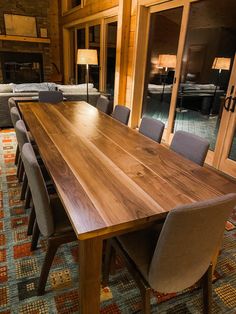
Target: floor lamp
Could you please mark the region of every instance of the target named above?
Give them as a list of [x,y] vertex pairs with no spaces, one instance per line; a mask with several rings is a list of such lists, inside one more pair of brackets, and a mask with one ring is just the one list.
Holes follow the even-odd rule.
[[77,54],[77,64],[84,65],[86,65],[86,75],[87,93],[87,102],[89,102],[88,86],[89,80],[89,65],[98,65],[98,63],[97,50],[93,49],[78,49]]
[[212,69],[218,70],[217,78],[212,103],[212,108],[215,102],[216,94],[218,86],[220,82],[220,77],[222,70],[227,70],[227,72],[230,68],[231,60],[231,58],[215,57],[212,67]]
[[166,83],[166,79],[168,74],[168,68],[172,68],[175,69],[176,67],[176,55],[166,54],[160,54],[158,57],[158,59],[157,64],[158,68],[164,68],[165,70],[165,75],[162,92],[161,97],[161,101],[163,101],[164,92]]

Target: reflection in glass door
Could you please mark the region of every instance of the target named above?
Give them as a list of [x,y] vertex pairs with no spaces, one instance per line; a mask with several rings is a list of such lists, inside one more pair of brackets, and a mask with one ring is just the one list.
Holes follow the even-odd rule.
[[175,73],[176,61],[179,40],[183,9],[182,7],[179,7],[154,13],[151,14],[147,63],[146,68],[145,89],[143,101],[143,115],[152,117],[160,120],[166,124],[167,127],[170,106],[173,82]]
[[177,130],[184,130],[198,135],[210,141],[210,150],[214,151],[216,147],[216,143],[222,116],[223,108],[236,48],[236,35],[235,16],[236,4],[235,0],[220,1],[211,0],[192,3],[190,12],[186,39],[182,62],[180,83],[176,103],[175,118],[173,132]]
[[98,66],[96,65],[90,65],[89,72],[89,82],[93,83],[95,88],[97,88],[99,91],[100,74],[100,70],[99,72],[100,66],[100,25],[89,26],[89,49],[95,49],[97,50],[98,58]]

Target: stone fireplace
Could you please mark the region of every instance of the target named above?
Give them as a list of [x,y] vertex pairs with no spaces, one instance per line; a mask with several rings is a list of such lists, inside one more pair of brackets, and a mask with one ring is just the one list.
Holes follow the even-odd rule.
[[43,57],[41,53],[31,53],[9,52],[0,52],[1,67],[2,71],[3,83],[20,83],[43,82],[44,80],[43,61]]
[[[27,16],[31,16],[36,18],[37,32],[37,37],[33,40],[22,40],[22,38],[18,39],[16,35],[13,40],[9,35],[6,39],[0,38],[0,83],[7,83],[11,82],[15,83],[19,83],[47,81],[51,81],[51,77],[55,72],[55,68],[54,63],[60,72],[61,65],[60,62],[60,50],[58,13],[58,0],[48,0],[34,1],[34,2],[26,0],[13,0],[11,1],[0,1],[0,35],[5,35],[4,14],[17,14]],[[47,30],[48,39],[44,41],[40,38],[41,34],[41,29]]]

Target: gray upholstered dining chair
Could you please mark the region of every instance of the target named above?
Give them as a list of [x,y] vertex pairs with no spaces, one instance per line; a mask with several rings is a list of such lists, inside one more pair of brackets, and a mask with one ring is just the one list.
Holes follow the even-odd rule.
[[162,121],[149,117],[143,117],[139,128],[139,132],[144,135],[159,143],[161,142],[162,137],[165,125]]
[[[26,174],[25,172],[23,178],[23,182],[21,192],[21,200],[25,200],[25,209],[31,208],[31,211],[29,217],[28,229],[27,234],[31,236],[35,217],[34,208],[33,203],[31,207],[30,207],[31,197],[31,193],[28,187],[28,179]],[[16,136],[19,148],[20,156],[21,159],[23,145],[26,143],[31,143],[24,121],[20,119],[16,123],[15,128]],[[51,181],[48,173],[37,151],[37,147],[34,146],[34,152],[36,149],[37,155],[37,160],[39,161],[40,165],[43,175],[44,180],[47,186],[47,188],[50,193],[54,193],[55,191],[52,185],[52,181]],[[24,166],[22,163],[22,169],[24,173],[24,167]]]
[[[13,119],[11,111],[12,108],[17,108],[15,100],[12,97],[8,99],[8,105],[11,118],[13,126],[14,128],[14,123],[17,121],[13,121]],[[18,168],[19,160],[19,148],[17,144],[17,146],[15,156],[15,164]],[[18,110],[17,110],[17,117],[19,112]],[[20,115],[19,113],[19,117],[20,119]]]
[[63,93],[60,91],[39,91],[38,96],[39,98],[39,102],[45,102],[54,103],[58,103],[63,101]]
[[236,204],[236,195],[235,193],[188,205],[179,206],[169,212],[161,230],[158,232],[156,227],[152,227],[139,231],[129,233],[115,238],[108,243],[105,268],[104,279],[103,283],[107,285],[111,253],[111,248],[115,248],[120,256],[123,256],[130,271],[134,273],[134,277],[137,281],[143,297],[143,307],[144,313],[150,313],[150,288],[162,293],[172,293],[181,291],[193,285],[201,279],[203,284],[204,313],[211,313],[211,295],[212,269],[211,262],[213,257],[220,245],[223,235],[225,224],[231,212]]
[[181,155],[186,158],[202,166],[204,165],[204,163],[209,147],[209,142],[205,139],[197,135],[189,133],[185,131],[176,131],[172,140],[170,147],[170,149]]
[[130,113],[130,109],[124,106],[120,105],[116,105],[113,112],[111,116],[115,119],[126,125],[128,124]]
[[96,107],[98,110],[103,112],[107,114],[109,113],[109,108],[110,102],[108,98],[106,96],[102,95],[98,98],[97,102]]
[[17,106],[15,101],[12,97],[8,99],[8,104],[9,110],[10,112],[11,108],[16,107],[17,107]]
[[[17,164],[17,173],[16,175],[20,182],[22,182],[23,178],[23,173],[22,162],[20,157],[19,148],[19,143],[17,143],[16,153],[15,162],[16,166]],[[14,126],[14,130],[17,122],[17,121],[21,120],[21,117],[19,111],[16,106],[12,106],[10,109],[10,114],[13,126]]]
[[48,194],[41,170],[31,144],[27,143],[23,145],[22,152],[22,158],[27,176],[31,192],[35,210],[36,218],[33,232],[32,241],[37,243],[40,233],[47,238],[47,249],[45,258],[42,267],[37,290],[37,294],[40,295],[44,294],[48,275],[50,270],[50,268],[57,250],[60,245],[76,240],[76,236],[66,214],[63,206],[58,197],[51,198]]

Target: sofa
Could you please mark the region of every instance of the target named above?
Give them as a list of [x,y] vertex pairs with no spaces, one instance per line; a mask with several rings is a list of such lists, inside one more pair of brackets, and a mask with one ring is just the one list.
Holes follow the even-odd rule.
[[[62,85],[53,83],[49,83],[45,82],[46,83],[38,83],[16,84],[11,83],[9,84],[0,84],[0,128],[12,127],[12,123],[11,121],[10,114],[8,106],[8,99],[12,97],[30,97],[37,96],[39,91],[52,90],[58,90],[63,92],[63,96],[65,97],[66,101],[86,101],[87,97],[87,88],[86,84],[70,85]],[[97,89],[90,83],[89,86],[89,103],[95,107],[100,94]]]

